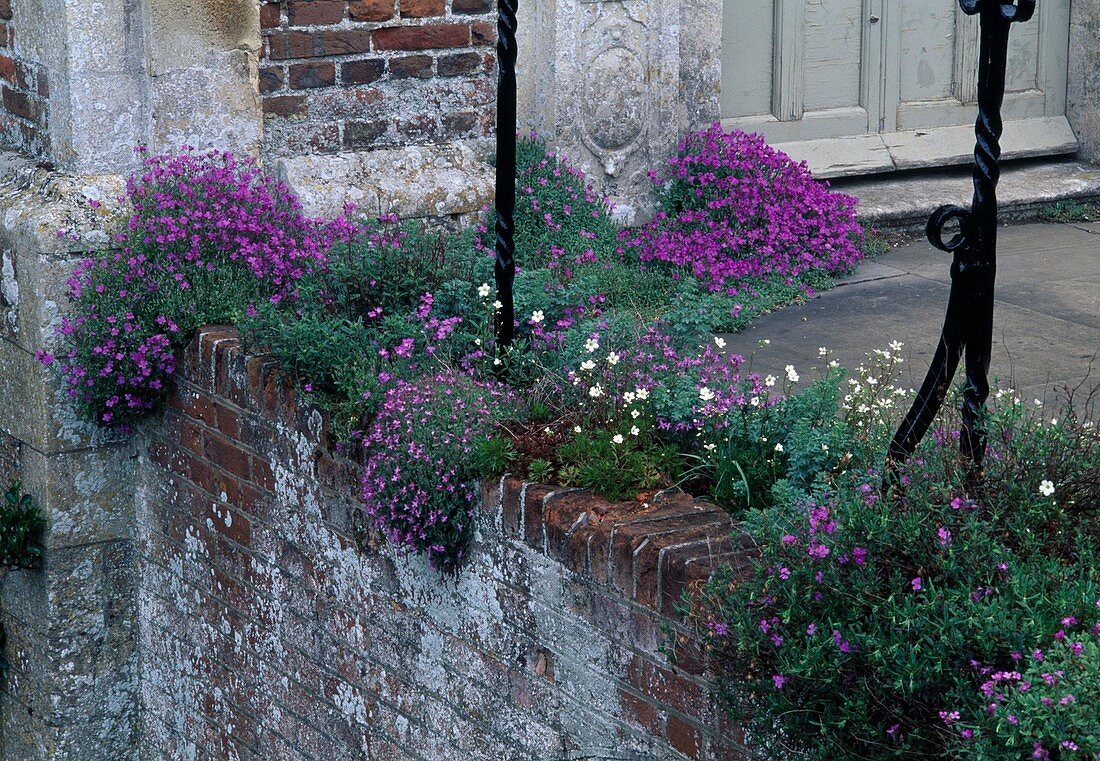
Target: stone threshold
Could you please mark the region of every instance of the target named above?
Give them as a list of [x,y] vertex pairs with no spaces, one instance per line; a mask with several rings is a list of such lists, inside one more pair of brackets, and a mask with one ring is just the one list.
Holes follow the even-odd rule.
[[[858,218],[866,225],[887,231],[906,232],[922,232],[931,212],[945,203],[969,207],[973,193],[971,167],[954,167],[936,170],[908,172],[857,178],[831,180],[833,189],[859,198]],[[1054,201],[1100,197],[1100,167],[1071,160],[1028,160],[1003,164],[998,193],[1001,219],[1005,221],[1028,221],[1038,218],[1041,208]]]

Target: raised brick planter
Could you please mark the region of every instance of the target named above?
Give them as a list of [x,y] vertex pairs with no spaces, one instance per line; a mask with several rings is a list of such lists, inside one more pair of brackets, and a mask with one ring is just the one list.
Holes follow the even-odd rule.
[[678,618],[675,606],[692,583],[707,579],[718,564],[739,561],[747,551],[725,512],[679,493],[658,494],[648,503],[608,503],[583,490],[553,488],[509,478],[486,484],[475,546],[458,581],[441,580],[420,558],[405,558],[358,525],[358,465],[327,450],[324,418],[299,404],[267,358],[245,356],[232,329],[209,328],[188,348],[164,421],[147,429],[138,500],[140,625],[147,752],[153,757],[192,744],[198,755],[280,758],[558,758],[570,753],[598,758],[742,758],[741,733],[724,719],[709,694],[704,651]]

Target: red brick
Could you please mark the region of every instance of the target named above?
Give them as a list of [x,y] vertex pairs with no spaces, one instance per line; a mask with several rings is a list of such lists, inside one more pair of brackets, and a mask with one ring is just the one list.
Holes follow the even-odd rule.
[[439,76],[455,76],[473,73],[480,70],[482,66],[482,54],[475,52],[466,52],[439,57],[438,70]]
[[216,409],[213,401],[208,396],[192,390],[181,391],[182,396],[180,410],[186,415],[212,428],[216,426]]
[[702,746],[700,732],[696,728],[676,716],[669,716],[667,722],[667,737],[671,745],[680,752],[692,758],[699,758]]
[[220,432],[232,439],[237,439],[240,435],[240,426],[239,413],[222,404],[216,404],[217,420],[217,427]]
[[2,101],[5,108],[10,114],[32,121],[36,120],[38,116],[37,104],[32,100],[25,93],[16,91],[7,86],[3,86],[2,91]]
[[295,0],[288,4],[288,19],[291,26],[331,25],[340,23],[343,19],[344,13],[344,0]]
[[244,480],[250,480],[249,455],[239,448],[237,444],[214,434],[207,434],[204,449],[209,462]]
[[263,4],[260,8],[260,16],[261,28],[266,29],[278,28],[281,24],[280,11],[280,5],[276,3]]
[[261,94],[268,94],[280,90],[284,85],[285,81],[283,68],[264,67],[259,70],[259,90]]
[[295,117],[306,110],[306,96],[276,96],[273,98],[264,98],[263,105],[265,115],[269,113],[278,117]]
[[264,39],[268,49],[267,57],[273,60],[281,60],[297,58],[308,58],[323,54],[318,51],[315,36],[308,32],[293,31],[271,34]]
[[471,39],[473,45],[495,45],[497,41],[497,28],[495,23],[487,22],[477,22],[471,25]]
[[400,15],[403,17],[410,17],[417,18],[439,16],[443,15],[445,10],[445,5],[444,0],[399,0]]
[[355,21],[383,21],[392,18],[395,13],[395,0],[351,0],[348,5],[349,17]]
[[341,63],[341,81],[345,84],[367,84],[377,80],[384,74],[385,64],[384,59],[366,59]]
[[289,67],[289,83],[291,88],[297,90],[330,86],[335,83],[335,65],[331,62],[319,62],[315,63],[296,64]]
[[444,48],[464,47],[470,44],[470,27],[464,24],[439,24],[426,26],[389,27],[373,31],[374,46],[376,50],[422,50]]
[[503,487],[501,495],[501,515],[503,534],[509,538],[517,536],[521,525],[520,509],[521,505],[520,497],[523,484],[518,478],[509,477],[503,480]]
[[346,148],[353,150],[367,148],[377,144],[387,131],[389,126],[387,122],[379,120],[373,121],[350,121],[345,123],[343,143]]
[[275,481],[273,472],[269,463],[255,456],[252,463],[252,481],[262,489],[270,492],[274,490],[275,486]]
[[2,78],[10,83],[14,82],[16,74],[15,62],[10,56],[0,56],[0,78]]
[[659,719],[659,713],[654,705],[633,693],[620,688],[619,693],[619,702],[627,720],[636,723],[652,735],[656,736],[661,735]]
[[442,119],[442,126],[446,137],[462,137],[467,136],[478,128],[479,120],[479,114],[471,112],[463,112],[461,113],[444,115]]
[[319,33],[316,35],[315,46],[319,55],[330,56],[369,53],[370,47],[371,33],[366,30],[342,30]]
[[390,76],[395,79],[412,78],[431,78],[433,74],[433,67],[434,59],[429,55],[415,55],[391,58],[389,62]]
[[543,504],[545,497],[554,490],[549,487],[540,484],[528,483],[524,488],[521,497],[521,507],[525,541],[532,547],[541,552],[545,550],[543,519]]
[[459,14],[480,14],[492,12],[495,8],[494,0],[452,0],[452,13]]

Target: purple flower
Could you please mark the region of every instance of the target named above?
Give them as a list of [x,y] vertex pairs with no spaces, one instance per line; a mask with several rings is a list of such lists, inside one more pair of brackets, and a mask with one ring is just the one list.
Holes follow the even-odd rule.
[[913,591],[920,591],[922,588],[922,581],[921,577],[916,577],[911,580],[911,586]]

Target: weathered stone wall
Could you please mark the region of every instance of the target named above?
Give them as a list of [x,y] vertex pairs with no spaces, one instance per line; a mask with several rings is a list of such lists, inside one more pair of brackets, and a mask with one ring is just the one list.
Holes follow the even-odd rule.
[[[29,156],[39,157],[48,156],[50,149],[49,120],[49,83],[46,69],[27,52],[17,51],[15,45],[17,22],[11,0],[0,0],[0,93],[2,100],[0,111],[0,148],[15,150]],[[29,26],[34,23],[32,18],[27,20]]]
[[1100,163],[1100,0],[1073,0],[1071,10],[1070,42],[1068,55],[1069,73],[1068,82],[1067,115],[1081,146],[1080,157],[1089,162]]
[[[269,361],[244,356],[232,331],[207,329],[186,353],[179,387],[162,423],[149,425],[140,452],[138,500],[140,640],[144,734],[136,753],[140,759],[176,758],[390,759],[742,758],[738,731],[718,716],[709,696],[697,642],[679,624],[673,607],[689,583],[708,576],[715,563],[739,558],[728,516],[711,506],[673,495],[650,504],[608,505],[581,491],[559,492],[510,480],[486,486],[476,545],[459,579],[443,580],[421,559],[402,556],[358,525],[356,466],[324,450],[325,423],[279,382]],[[678,653],[675,663],[662,651],[666,645]]]
[[[133,494],[129,447],[78,420],[51,372],[34,360],[35,351],[51,349],[64,300],[65,281],[75,261],[104,238],[88,228],[91,218],[87,197],[114,197],[121,190],[117,181],[65,177],[36,166],[32,161],[0,152],[0,442],[4,452],[0,467],[7,467],[9,452],[17,455],[18,474],[26,492],[35,496],[48,521],[44,569],[12,571],[0,578],[0,609],[8,639],[6,654],[11,669],[0,695],[0,757],[7,759],[82,759],[91,748],[109,758],[125,758],[136,737],[137,685],[131,545]],[[58,237],[58,229],[71,230],[72,236]]]

